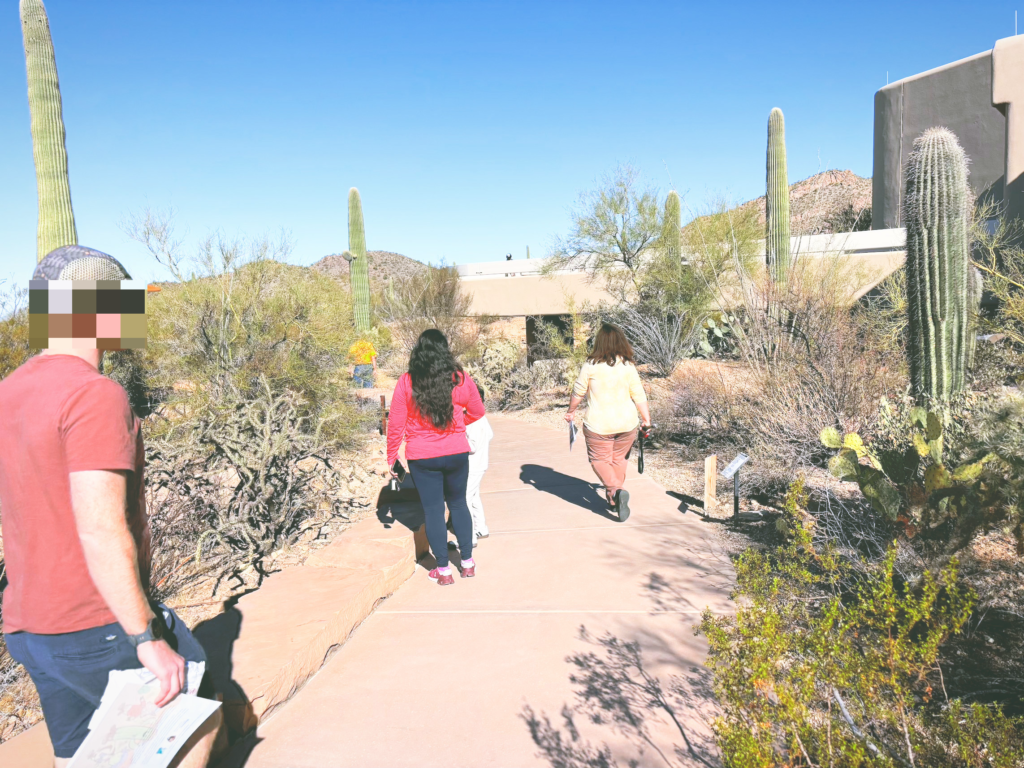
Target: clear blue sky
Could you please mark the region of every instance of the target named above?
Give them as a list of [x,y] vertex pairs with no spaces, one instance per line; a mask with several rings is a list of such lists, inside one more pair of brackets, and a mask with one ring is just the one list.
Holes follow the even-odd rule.
[[[296,245],[292,260],[303,265],[347,247],[346,193],[356,185],[363,194],[368,248],[398,251],[418,259],[462,263],[546,252],[554,235],[564,232],[573,199],[619,162],[632,161],[660,189],[677,188],[693,206],[721,192],[739,201],[763,193],[766,119],[774,105],[785,111],[791,182],[830,167],[871,175],[873,92],[891,81],[989,49],[997,38],[1013,35],[1015,2],[626,2],[333,2],[306,0],[174,0],[170,2],[47,0],[64,102],[72,192],[80,242],[120,256],[138,280],[165,276],[116,226],[123,216],[146,207],[173,207],[191,242],[216,229],[228,235],[289,231]],[[36,204],[18,3],[8,0],[0,17],[0,274],[24,282],[35,261]]]

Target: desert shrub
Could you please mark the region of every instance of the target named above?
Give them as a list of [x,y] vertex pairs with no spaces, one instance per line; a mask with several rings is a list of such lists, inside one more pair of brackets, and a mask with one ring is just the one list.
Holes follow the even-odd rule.
[[888,393],[904,391],[906,383],[905,362],[889,353],[852,309],[852,292],[860,281],[839,257],[797,262],[786,287],[781,292],[762,275],[745,274],[743,287],[744,321],[736,350],[750,372],[751,386],[744,389],[741,401],[734,410],[736,426],[759,460],[747,477],[754,482],[760,477],[773,493],[790,481],[799,469],[821,464],[824,458],[815,437],[826,425],[845,431],[870,431],[877,416],[877,399]]
[[655,304],[623,305],[611,314],[611,320],[621,328],[633,347],[638,364],[646,365],[649,372],[660,377],[669,377],[682,360],[690,354],[701,333],[703,316],[688,312],[684,309],[671,309]]
[[323,431],[326,421],[312,419],[298,394],[288,389],[277,393],[263,377],[255,393],[231,388],[204,404],[192,403],[185,414],[148,445],[147,489],[159,502],[152,518],[155,545],[167,563],[157,562],[157,572],[163,572],[192,553],[198,566],[205,560],[223,577],[251,567],[261,576],[266,575],[264,562],[271,553],[292,543],[303,531],[302,523],[319,512],[344,515],[352,501],[339,492],[341,480],[331,464]]
[[501,338],[489,343],[478,361],[467,365],[467,372],[484,388],[487,400],[492,406],[501,410],[520,410],[530,406],[533,402],[536,383],[533,372],[526,364],[525,355],[519,343],[513,340]]
[[989,292],[996,305],[994,313],[987,323],[989,331],[1005,334],[1018,349],[1024,348],[1024,250],[1020,248],[1021,239],[1024,234],[1024,224],[1017,220],[1010,222],[1003,217],[997,218],[999,211],[991,204],[981,203],[975,210],[972,225],[972,265],[982,272],[985,290]]
[[29,346],[27,302],[25,290],[14,287],[7,288],[0,281],[0,380],[28,359],[31,354]]
[[191,258],[184,256],[167,219],[148,213],[125,227],[177,278],[148,301],[149,334],[146,352],[112,355],[108,373],[125,385],[135,403],[153,411],[147,419],[147,490],[151,499],[155,582],[165,594],[198,570],[215,569],[221,577],[251,567],[262,576],[266,557],[296,538],[304,521],[327,503],[336,481],[329,464],[330,451],[357,446],[368,422],[347,389],[347,350],[355,338],[350,296],[326,275],[281,263],[291,247],[286,240],[206,238]]
[[[560,383],[568,388],[574,383],[590,351],[587,328],[599,327],[599,311],[587,304],[578,305],[573,296],[567,296],[567,305],[569,320],[569,334],[565,333],[554,324],[545,322],[539,318],[536,326],[537,340],[531,350],[534,357],[546,360],[556,360],[560,362]],[[540,384],[537,389],[550,389],[544,384]]]
[[436,328],[445,334],[456,357],[461,357],[471,350],[477,340],[479,329],[477,323],[467,322],[473,297],[464,290],[456,267],[443,265],[432,266],[397,283],[390,283],[383,295],[379,316],[388,325],[400,355],[407,356],[424,330]]
[[568,374],[571,362],[563,359],[545,359],[543,360],[535,360],[530,368],[533,384],[533,389],[538,392],[546,392],[557,389],[566,390],[571,384]]
[[[115,355],[107,372],[133,389],[144,389],[150,405],[166,416],[194,401],[204,402],[230,392],[256,396],[266,381],[276,394],[288,391],[298,394],[303,414],[319,424],[322,436],[340,446],[353,445],[363,425],[347,392],[346,354],[355,337],[350,296],[325,274],[283,263],[291,248],[286,238],[228,239],[217,235],[204,239],[191,257],[183,253],[168,219],[149,212],[129,222],[125,230],[149,249],[154,258],[174,275],[178,282],[168,283],[146,303],[149,321],[147,346],[144,355]],[[158,435],[171,421],[161,417],[150,425]]]
[[715,363],[693,360],[685,363],[678,368],[673,380],[674,385],[668,420],[664,425],[669,430],[680,435],[693,435],[702,434],[714,438],[727,436],[734,428],[733,406],[739,399],[733,370]]
[[905,353],[906,334],[908,325],[908,306],[906,273],[905,268],[901,267],[888,276],[867,296],[863,300],[855,316],[863,325],[866,331],[874,340],[877,349],[901,355]]
[[974,601],[973,593],[959,582],[956,559],[935,573],[926,572],[914,582],[903,581],[895,571],[896,550],[849,581],[848,566],[827,549],[817,550],[799,512],[803,483],[796,482],[787,497],[789,543],[770,552],[749,549],[736,561],[738,610],[732,618],[704,614],[699,630],[709,641],[709,662],[722,714],[712,723],[727,766],[828,765],[843,768],[862,766],[1018,766],[1024,758],[1024,721],[1004,716],[997,707],[969,706],[946,699],[938,658],[944,642],[963,628]]

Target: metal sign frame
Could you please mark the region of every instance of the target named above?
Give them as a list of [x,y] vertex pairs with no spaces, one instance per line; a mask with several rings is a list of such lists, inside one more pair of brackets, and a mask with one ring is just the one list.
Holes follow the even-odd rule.
[[736,472],[738,472],[740,468],[750,460],[750,458],[747,454],[740,452],[720,473],[725,479],[731,479]]

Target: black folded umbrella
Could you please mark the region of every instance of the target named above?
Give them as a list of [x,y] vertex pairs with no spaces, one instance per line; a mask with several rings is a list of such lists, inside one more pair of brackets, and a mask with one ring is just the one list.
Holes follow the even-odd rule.
[[643,475],[644,469],[644,444],[645,440],[650,434],[650,429],[641,427],[638,434],[638,448],[639,452],[638,459],[638,472]]

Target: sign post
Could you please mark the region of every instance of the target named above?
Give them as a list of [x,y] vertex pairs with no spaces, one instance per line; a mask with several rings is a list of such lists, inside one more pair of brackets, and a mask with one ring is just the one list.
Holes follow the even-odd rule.
[[749,456],[741,452],[723,469],[721,473],[724,478],[728,479],[732,478],[734,482],[734,512],[733,517],[737,518],[739,514],[739,471],[742,466],[749,461]]
[[717,455],[711,455],[705,458],[704,473],[704,492],[703,497],[705,514],[709,514],[713,509],[717,507],[717,460]]

